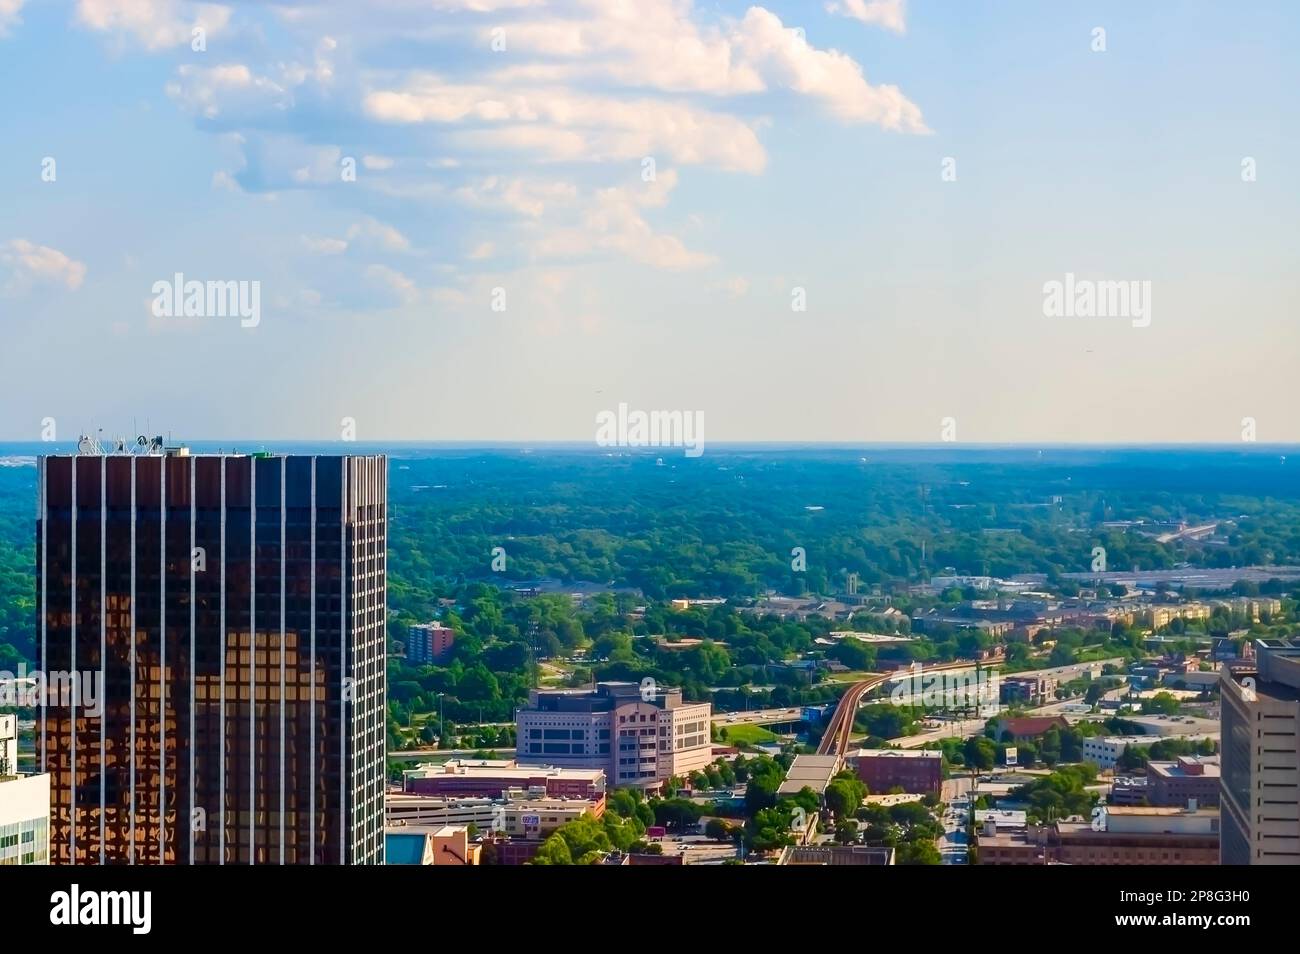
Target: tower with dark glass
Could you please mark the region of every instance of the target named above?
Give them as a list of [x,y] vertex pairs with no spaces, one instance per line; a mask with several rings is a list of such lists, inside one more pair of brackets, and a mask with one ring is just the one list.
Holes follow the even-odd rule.
[[382,864],[385,721],[387,462],[385,457],[194,454],[156,442],[138,454],[91,452],[42,458],[39,463],[37,637],[40,665],[49,687],[37,724],[37,758],[51,777],[51,862],[58,864]]

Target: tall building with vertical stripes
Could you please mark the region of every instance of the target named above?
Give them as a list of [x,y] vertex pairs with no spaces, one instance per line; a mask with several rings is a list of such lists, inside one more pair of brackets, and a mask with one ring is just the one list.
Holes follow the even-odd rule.
[[39,463],[37,637],[42,674],[51,682],[71,674],[96,691],[48,693],[39,716],[37,757],[51,784],[50,852],[53,864],[370,864],[383,862],[385,695],[387,460],[381,456],[311,456],[196,454],[154,442],[141,453],[104,453],[95,445],[77,455],[43,457]]

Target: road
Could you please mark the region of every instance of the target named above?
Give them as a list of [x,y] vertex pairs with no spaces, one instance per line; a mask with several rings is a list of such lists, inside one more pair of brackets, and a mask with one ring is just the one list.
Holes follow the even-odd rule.
[[[857,711],[862,698],[871,689],[897,678],[910,678],[914,673],[911,669],[887,673],[877,674],[851,685],[841,698],[829,721],[818,749],[818,755],[838,755],[842,757],[847,753]],[[969,669],[975,668],[975,663],[968,661],[960,661],[951,663],[924,667],[921,673]]]
[[735,725],[764,725],[803,721],[803,710],[799,707],[791,707],[716,714],[712,716],[713,725],[719,727]]

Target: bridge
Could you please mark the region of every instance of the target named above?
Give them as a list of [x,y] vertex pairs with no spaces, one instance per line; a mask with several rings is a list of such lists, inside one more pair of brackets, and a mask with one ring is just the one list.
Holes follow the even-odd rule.
[[976,669],[978,664],[970,661],[960,661],[923,667],[918,671],[910,668],[887,673],[873,675],[864,680],[852,684],[841,698],[829,721],[818,749],[818,755],[836,755],[842,757],[847,754],[856,714],[862,699],[870,690],[894,680],[909,679],[919,674],[923,677],[932,672]]

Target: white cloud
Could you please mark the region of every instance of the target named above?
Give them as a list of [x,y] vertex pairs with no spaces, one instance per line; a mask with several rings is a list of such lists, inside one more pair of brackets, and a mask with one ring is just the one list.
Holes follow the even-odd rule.
[[383,171],[391,169],[395,166],[395,162],[392,158],[375,155],[366,155],[362,157],[363,167],[368,170],[377,171]]
[[22,23],[20,13],[26,0],[0,0],[0,38],[8,35],[11,27]]
[[393,294],[402,304],[412,304],[420,299],[421,293],[415,282],[404,274],[387,266],[378,264],[371,264],[365,270],[365,275],[369,280]]
[[51,247],[37,245],[25,239],[14,239],[0,246],[0,266],[5,266],[10,272],[10,279],[6,286],[7,291],[24,291],[36,284],[61,284],[73,291],[82,285],[86,272],[86,265]]
[[375,120],[392,123],[457,123],[469,120],[489,127],[456,134],[455,140],[467,148],[486,150],[512,149],[541,155],[550,160],[610,161],[660,154],[682,164],[707,164],[734,171],[760,172],[766,161],[765,153],[752,128],[734,117],[696,108],[685,103],[646,98],[630,100],[577,92],[562,87],[506,91],[491,86],[448,83],[428,73],[411,77],[403,88],[371,91],[364,99],[365,113]]
[[191,44],[195,27],[202,27],[210,36],[223,30],[230,21],[231,11],[229,7],[215,4],[180,2],[176,0],[77,0],[76,19],[81,25],[97,31],[128,35],[148,50],[156,50]]
[[300,240],[309,253],[317,255],[338,255],[347,250],[349,243],[345,240],[326,237],[320,237],[303,235]]
[[580,257],[597,250],[614,251],[642,264],[664,269],[685,269],[701,267],[715,262],[714,256],[689,250],[678,237],[655,231],[641,213],[643,208],[664,206],[677,181],[676,172],[669,170],[660,173],[656,180],[634,188],[614,187],[599,190],[586,201],[577,220],[549,231],[531,244],[531,251],[540,258],[565,258]]
[[407,251],[410,247],[410,241],[397,229],[369,216],[350,227],[347,233],[347,240],[377,247],[389,251]]
[[906,0],[838,0],[838,2],[827,2],[826,7],[828,12],[848,17],[865,23],[879,26],[901,35],[905,33]]
[[495,254],[496,248],[493,242],[489,241],[483,241],[474,246],[468,253],[468,259],[476,261],[480,261],[491,258]]
[[763,62],[765,71],[779,77],[785,86],[824,102],[834,115],[847,122],[870,122],[891,130],[919,133],[928,132],[919,108],[904,96],[895,85],[871,86],[866,80],[861,68],[851,57],[834,50],[823,51],[812,47],[792,30],[785,27],[774,13],[752,6],[746,13],[741,29],[741,44],[751,58]]
[[213,120],[225,112],[236,111],[249,114],[257,113],[268,107],[282,111],[292,105],[292,97],[285,88],[267,77],[256,76],[246,64],[233,63],[207,67],[184,64],[177,68],[177,79],[167,84],[165,89],[169,96],[191,112]]

